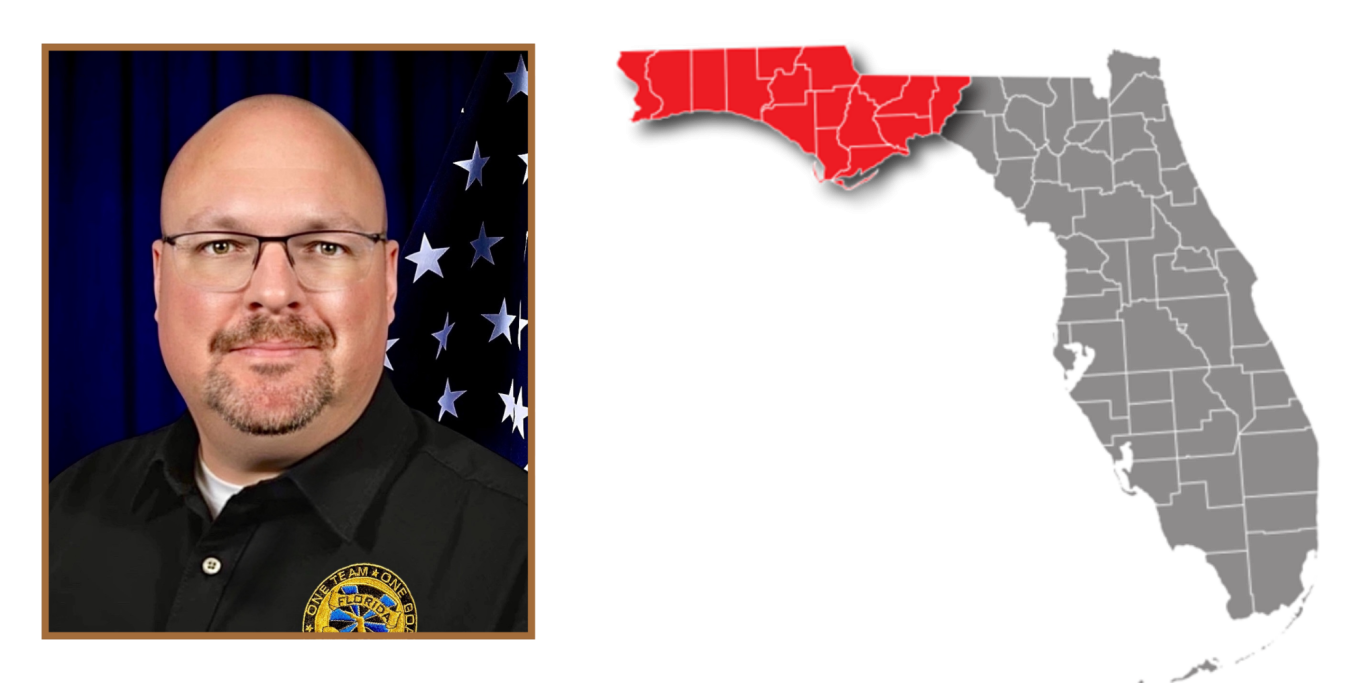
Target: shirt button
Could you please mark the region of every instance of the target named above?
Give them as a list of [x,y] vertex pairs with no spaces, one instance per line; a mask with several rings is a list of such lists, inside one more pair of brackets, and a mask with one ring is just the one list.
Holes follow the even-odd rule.
[[216,575],[222,568],[221,563],[218,558],[210,556],[204,559],[201,565],[202,571],[207,575]]

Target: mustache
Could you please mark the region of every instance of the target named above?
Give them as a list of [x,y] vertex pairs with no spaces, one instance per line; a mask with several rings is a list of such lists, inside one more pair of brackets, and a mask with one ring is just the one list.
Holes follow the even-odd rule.
[[330,329],[321,324],[311,324],[298,315],[293,315],[283,318],[257,316],[246,320],[234,327],[218,332],[211,340],[210,350],[215,353],[224,354],[235,348],[253,343],[273,341],[283,341],[296,342],[325,349],[330,348],[335,344],[335,339]]

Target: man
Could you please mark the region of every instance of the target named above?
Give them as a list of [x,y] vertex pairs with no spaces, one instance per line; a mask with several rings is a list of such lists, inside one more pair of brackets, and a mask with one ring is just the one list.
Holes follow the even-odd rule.
[[162,237],[152,244],[158,339],[169,372],[189,411],[168,427],[100,449],[59,475],[50,486],[49,627],[51,631],[524,631],[527,627],[527,513],[525,472],[402,403],[383,370],[387,324],[393,321],[397,284],[397,243],[387,240],[384,191],[375,166],[361,145],[329,114],[302,99],[271,95],[244,99],[217,114],[183,146],[166,173],[161,200]]

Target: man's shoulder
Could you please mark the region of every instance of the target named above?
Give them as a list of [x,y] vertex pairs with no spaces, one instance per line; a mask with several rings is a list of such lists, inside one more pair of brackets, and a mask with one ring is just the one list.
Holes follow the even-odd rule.
[[174,422],[159,429],[110,444],[83,457],[53,478],[49,487],[50,504],[53,509],[79,502],[86,503],[120,491],[132,491],[142,480],[157,450],[175,424]]
[[437,422],[421,411],[413,410],[417,433],[418,458],[423,458],[437,466],[437,470],[446,473],[461,485],[489,492],[523,506],[527,504],[527,472],[466,436]]

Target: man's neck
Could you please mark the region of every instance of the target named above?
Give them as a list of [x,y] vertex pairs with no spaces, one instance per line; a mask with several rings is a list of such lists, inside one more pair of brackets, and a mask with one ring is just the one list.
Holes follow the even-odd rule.
[[231,426],[216,413],[209,409],[192,410],[200,441],[200,455],[208,467],[221,479],[235,485],[248,486],[276,476],[337,438],[357,421],[373,397],[370,391],[362,400],[328,405],[306,427],[286,435],[263,436],[244,433]]

